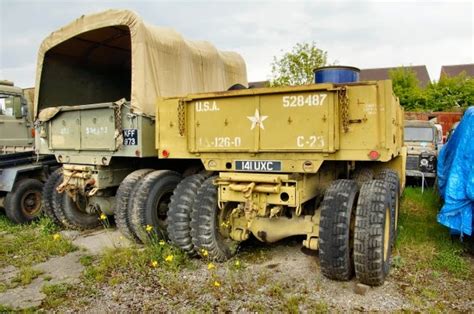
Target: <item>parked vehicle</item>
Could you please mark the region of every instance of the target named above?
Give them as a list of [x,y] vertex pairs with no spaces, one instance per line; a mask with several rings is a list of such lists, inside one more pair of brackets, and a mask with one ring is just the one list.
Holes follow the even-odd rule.
[[[391,81],[353,82],[346,84],[338,80],[338,84],[328,83],[294,87],[269,88],[189,95],[182,97],[164,99],[158,102],[157,111],[160,121],[156,126],[158,158],[199,158],[210,176],[202,173],[192,175],[179,182],[171,197],[169,208],[167,230],[172,243],[193,255],[198,254],[219,261],[224,261],[235,254],[240,243],[252,236],[263,242],[271,243],[290,236],[304,236],[303,247],[318,251],[322,272],[326,277],[337,280],[349,280],[355,274],[359,281],[371,285],[381,285],[389,271],[391,248],[396,237],[399,197],[404,186],[406,150],[403,146],[403,113],[397,98],[393,95]],[[131,212],[148,212],[142,204],[150,204],[172,175],[163,175],[152,184],[152,190],[136,192]],[[210,104],[215,110],[201,110],[203,104]],[[338,67],[332,67],[324,71],[347,71]],[[150,223],[144,213],[141,223]],[[178,119],[180,112],[184,112],[184,119]]]
[[438,129],[432,122],[416,120],[405,120],[404,135],[404,142],[407,148],[406,177],[436,178],[436,170],[438,150],[438,133]]
[[7,81],[0,81],[0,207],[4,208],[7,216],[16,223],[23,223],[31,221],[41,214],[42,193],[43,183],[56,165],[54,157],[50,156],[37,156],[34,150],[33,124],[29,116],[31,111],[22,89],[14,86],[13,82]]
[[[145,175],[156,169],[167,169],[173,173],[173,180],[167,185],[170,193],[181,177],[203,169],[198,160],[156,160],[155,141],[160,141],[160,137],[155,137],[154,129],[160,118],[155,115],[156,102],[160,97],[186,94],[192,92],[219,91],[226,90],[235,84],[247,85],[245,64],[240,55],[232,52],[221,52],[206,42],[193,42],[183,39],[181,35],[170,29],[146,24],[135,13],[124,10],[110,10],[99,13],[83,16],[55,32],[44,40],[39,51],[37,74],[37,91],[35,105],[35,115],[37,119],[37,146],[41,154],[54,154],[62,169],[50,177],[44,196],[47,204],[45,212],[58,223],[73,229],[88,229],[100,225],[99,214],[115,215],[115,221],[124,234],[130,237],[130,220],[125,211],[130,191],[135,183],[144,180]],[[201,108],[205,111],[214,110],[209,104],[203,104]],[[170,201],[165,197],[163,205]],[[139,174],[131,172],[135,170],[140,170]]]

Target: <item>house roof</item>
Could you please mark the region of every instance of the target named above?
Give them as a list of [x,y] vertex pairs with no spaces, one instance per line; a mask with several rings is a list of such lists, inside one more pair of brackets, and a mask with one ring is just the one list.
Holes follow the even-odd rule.
[[459,65],[442,65],[440,73],[440,77],[443,75],[451,76],[456,76],[465,71],[467,76],[474,77],[474,64],[461,64]]
[[420,83],[420,87],[424,87],[428,85],[431,81],[429,74],[425,65],[420,65],[416,66],[394,67],[381,68],[377,68],[361,69],[360,74],[360,81],[374,80],[378,80],[391,79],[389,74],[391,70],[394,70],[402,67],[414,71]]

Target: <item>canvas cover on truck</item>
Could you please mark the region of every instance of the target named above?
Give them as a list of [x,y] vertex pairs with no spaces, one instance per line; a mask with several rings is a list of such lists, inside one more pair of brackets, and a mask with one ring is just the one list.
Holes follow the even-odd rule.
[[35,96],[35,118],[42,109],[50,107],[80,105],[98,103],[113,102],[123,98],[130,101],[135,113],[154,116],[157,97],[176,96],[197,92],[226,90],[236,83],[247,85],[245,62],[239,54],[232,52],[221,52],[208,42],[202,41],[188,41],[172,29],[153,26],[146,23],[135,13],[127,10],[108,10],[100,13],[82,16],[68,25],[50,34],[41,44],[38,54],[36,81],[37,92]]

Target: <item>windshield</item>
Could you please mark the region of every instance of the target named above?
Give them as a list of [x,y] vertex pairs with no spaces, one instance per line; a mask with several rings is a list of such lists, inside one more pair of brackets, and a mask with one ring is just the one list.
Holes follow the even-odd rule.
[[11,97],[9,95],[5,95],[1,93],[0,94],[0,115],[14,116],[13,115],[13,109],[11,108],[6,108],[5,100],[7,97]]
[[405,136],[404,140],[407,141],[433,142],[433,129],[431,128],[415,127],[405,127],[405,132],[404,136]]

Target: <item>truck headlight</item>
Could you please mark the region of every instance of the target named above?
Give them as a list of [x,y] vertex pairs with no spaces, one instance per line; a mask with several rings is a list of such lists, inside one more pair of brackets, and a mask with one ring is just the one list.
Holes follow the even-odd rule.
[[420,155],[419,166],[421,172],[432,172],[430,173],[436,172],[436,168],[437,160],[436,155],[424,152]]

